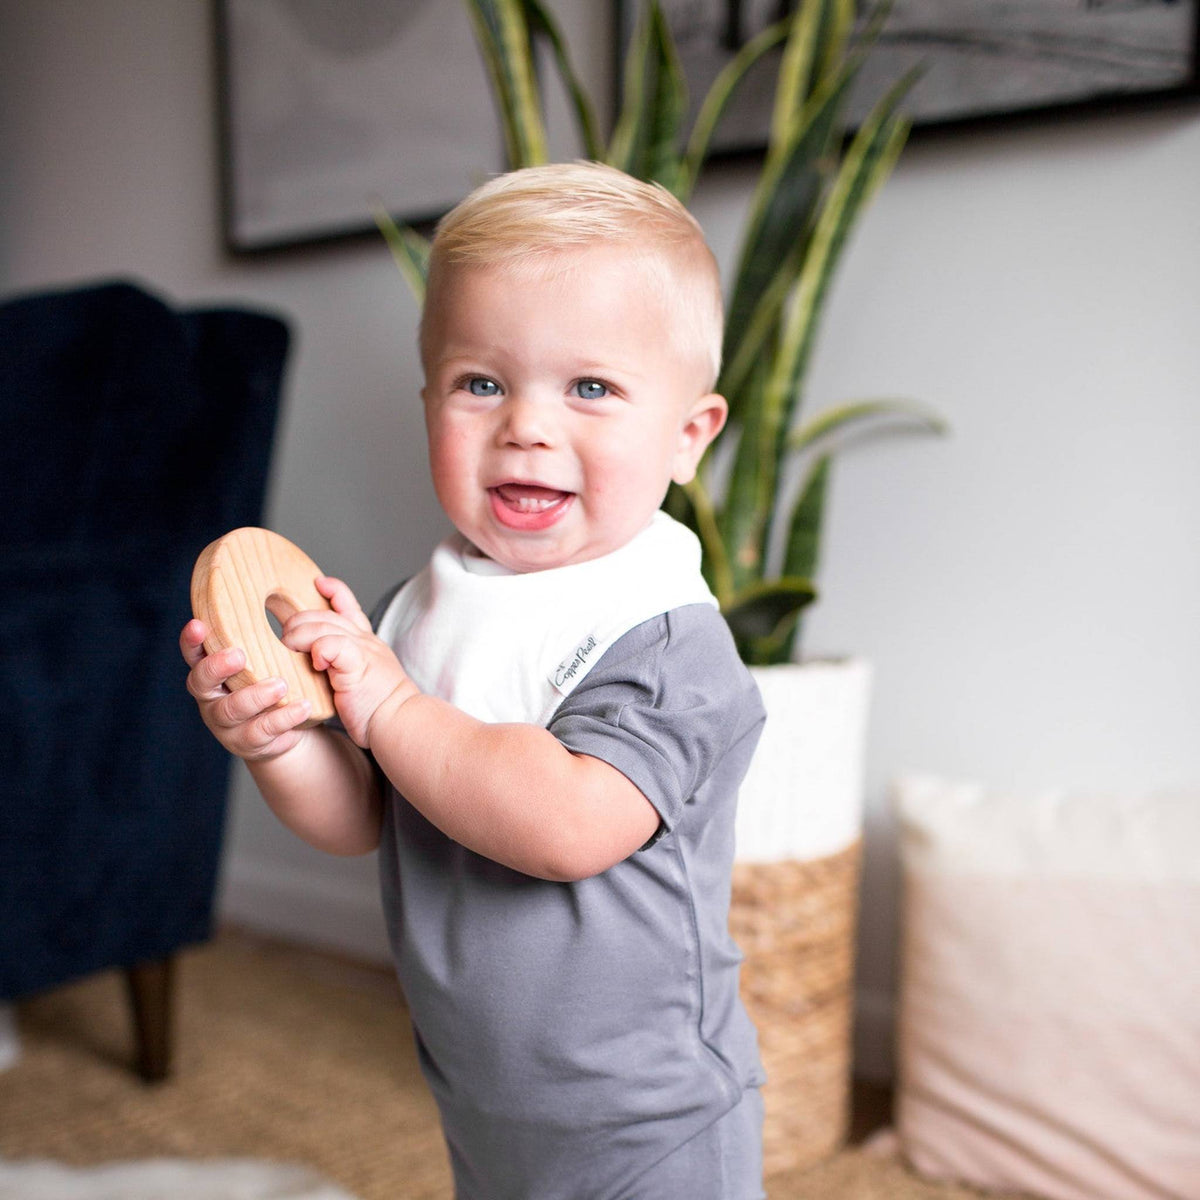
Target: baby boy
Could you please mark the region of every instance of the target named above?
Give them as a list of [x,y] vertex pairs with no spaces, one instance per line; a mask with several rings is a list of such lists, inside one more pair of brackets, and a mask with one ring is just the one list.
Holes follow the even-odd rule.
[[284,625],[283,641],[329,673],[339,726],[304,729],[307,703],[285,703],[282,680],[227,690],[245,657],[237,648],[205,656],[203,624],[190,621],[181,638],[190,689],[210,730],[247,764],[264,798],[281,820],[309,843],[338,855],[380,850],[384,909],[425,1075],[439,1106],[459,1200],[750,1200],[762,1196],[760,1066],[754,1032],[738,997],[738,952],[727,931],[736,793],[763,724],[762,704],[701,574],[698,539],[659,510],[670,481],[688,482],[727,413],[715,392],[723,317],[717,268],[696,221],[665,190],[592,163],[517,170],[486,183],[441,221],[434,240],[420,341],[431,468],[436,494],[457,532],[368,618],[344,582],[319,579],[333,612],[297,614]]

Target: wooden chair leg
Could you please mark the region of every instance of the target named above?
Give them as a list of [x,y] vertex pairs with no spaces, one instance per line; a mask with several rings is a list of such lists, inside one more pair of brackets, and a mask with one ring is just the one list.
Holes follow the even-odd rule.
[[170,956],[162,960],[139,964],[126,969],[126,979],[130,998],[137,1045],[137,1071],[146,1082],[159,1082],[166,1078],[170,1070],[172,1022],[172,1001],[174,958]]

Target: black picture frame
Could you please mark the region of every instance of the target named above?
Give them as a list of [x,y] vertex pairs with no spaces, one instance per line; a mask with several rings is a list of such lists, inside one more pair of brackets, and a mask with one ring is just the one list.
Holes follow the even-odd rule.
[[282,0],[213,0],[217,81],[223,236],[228,251],[240,255],[341,240],[375,232],[372,208],[378,203],[400,221],[427,227],[491,173],[505,169],[503,138],[466,7],[455,0],[340,0],[335,4],[297,4]]
[[[918,130],[946,130],[1073,113],[1110,111],[1200,95],[1200,0],[1002,0],[895,0],[881,38],[864,67],[851,107],[851,125],[859,123],[872,100],[909,69],[924,61],[926,71],[904,104]],[[661,0],[663,11],[676,38],[694,112],[719,70],[732,58],[737,46],[794,8],[798,0]],[[747,76],[712,142],[716,156],[761,152],[766,145],[778,51]],[[617,77],[641,7],[640,0],[615,0]],[[953,22],[945,15],[957,6]],[[860,12],[874,7],[860,2]]]

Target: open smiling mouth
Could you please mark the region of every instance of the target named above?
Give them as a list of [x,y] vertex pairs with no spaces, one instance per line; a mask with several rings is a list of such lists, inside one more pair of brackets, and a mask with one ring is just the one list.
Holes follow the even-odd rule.
[[489,489],[493,512],[499,522],[509,528],[520,530],[537,530],[547,528],[555,523],[566,513],[574,499],[574,493],[531,484],[508,483]]

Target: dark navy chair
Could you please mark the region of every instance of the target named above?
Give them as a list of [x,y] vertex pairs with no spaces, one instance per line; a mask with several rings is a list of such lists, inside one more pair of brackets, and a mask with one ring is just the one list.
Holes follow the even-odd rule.
[[289,338],[288,326],[274,314],[219,307],[176,308],[132,283],[115,282],[9,299],[0,305],[0,482],[5,500],[0,525],[0,999],[13,1000],[104,969],[121,969],[129,981],[141,1075],[161,1079],[169,1067],[172,961],[177,951],[210,936],[230,759],[204,728],[186,691],[177,635],[189,615],[189,576],[197,553],[229,528],[260,522]]

